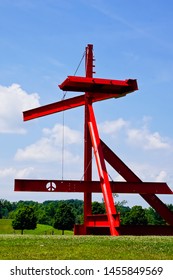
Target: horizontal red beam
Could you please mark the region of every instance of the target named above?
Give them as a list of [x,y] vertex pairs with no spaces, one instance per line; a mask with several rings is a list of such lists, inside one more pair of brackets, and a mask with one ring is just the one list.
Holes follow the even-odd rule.
[[[15,184],[14,191],[20,191],[43,192],[86,192],[101,193],[101,187],[99,181],[86,181],[64,180],[44,180],[16,179]],[[133,183],[125,182],[110,182],[112,193],[131,193],[148,194],[152,193],[153,194],[173,194],[172,190],[168,186],[166,183],[158,182],[160,183],[150,182]]]
[[[141,236],[147,235],[166,236],[173,236],[173,226],[163,225],[138,225],[120,225],[122,226],[116,228],[120,236],[121,235],[129,235],[138,236],[143,235]],[[98,235],[110,235],[110,230],[108,226],[107,227],[103,226],[105,227],[88,226],[87,229],[87,234]],[[75,225],[74,230],[74,234],[77,235],[81,235],[85,234],[84,229],[84,225]]]
[[[108,217],[107,214],[97,214],[95,215],[87,215],[86,224],[87,227],[110,227],[110,225],[108,221]],[[120,225],[119,214],[113,214],[113,219],[114,227],[119,227]]]
[[66,80],[60,85],[59,84],[60,89],[64,90],[65,91],[88,92],[92,92],[92,93],[96,92],[103,93],[115,93],[122,94],[134,91],[138,89],[137,82],[138,81],[130,79],[126,80],[113,80],[109,79],[93,78],[86,77],[72,76],[68,76]]

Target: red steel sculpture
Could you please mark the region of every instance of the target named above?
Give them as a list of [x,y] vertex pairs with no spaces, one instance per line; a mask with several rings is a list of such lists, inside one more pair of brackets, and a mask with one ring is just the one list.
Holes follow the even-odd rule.
[[[85,107],[84,134],[84,181],[64,180],[35,180],[15,179],[15,191],[56,192],[84,192],[84,221],[83,225],[74,225],[74,234],[82,235],[89,234],[108,234],[114,236],[126,234],[139,235],[153,234],[162,235],[173,235],[173,213],[169,209],[155,194],[173,194],[173,193],[166,183],[142,182],[114,152],[100,139],[92,103],[112,98],[118,98],[135,91],[138,90],[137,81],[132,79],[122,80],[113,80],[109,79],[93,78],[94,70],[94,66],[93,45],[88,44],[85,51],[85,67],[86,77],[72,76],[68,76],[66,80],[59,86],[61,90],[66,91],[85,92],[84,94],[71,98],[29,110],[23,113],[25,121],[41,117],[81,106]],[[115,206],[112,193],[138,193],[166,222],[166,226],[124,226],[120,224],[120,216]],[[106,214],[102,215],[92,215],[91,207],[92,203],[92,193],[102,193],[104,199]],[[110,182],[109,179],[105,161],[107,161],[127,182]],[[92,151],[93,149],[100,181],[92,181]]]

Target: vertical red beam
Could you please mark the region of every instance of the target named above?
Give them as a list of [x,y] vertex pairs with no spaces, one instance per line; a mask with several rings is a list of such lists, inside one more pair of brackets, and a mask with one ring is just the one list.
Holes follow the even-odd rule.
[[[112,192],[105,163],[101,145],[99,135],[95,118],[93,108],[91,104],[88,105],[89,112],[89,116],[90,118],[88,124],[91,137],[92,144],[96,161],[98,171],[100,179],[101,186],[105,204],[108,219],[110,227],[110,231],[111,235],[119,235],[119,234],[115,227],[115,221],[113,215],[117,214],[116,211],[112,195]],[[118,215],[117,215],[117,219],[118,219]]]
[[85,65],[86,77],[91,78],[93,77],[93,73],[96,73],[93,70],[94,66],[93,63],[94,59],[93,54],[93,46],[92,44],[88,44],[86,48],[85,63]]
[[[84,130],[84,181],[91,181],[92,179],[92,146],[88,125],[89,112],[88,109],[88,104],[90,101],[89,95],[86,91],[85,96],[85,111]],[[85,61],[85,65],[86,77],[93,77],[93,45],[88,45],[86,48]],[[84,221],[85,235],[86,233],[86,227],[85,227],[87,219],[87,216],[92,214],[92,194],[86,191],[84,193]]]

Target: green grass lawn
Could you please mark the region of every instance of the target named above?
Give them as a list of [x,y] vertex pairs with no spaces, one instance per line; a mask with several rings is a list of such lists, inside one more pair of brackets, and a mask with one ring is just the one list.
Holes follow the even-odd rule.
[[173,237],[143,236],[142,237],[126,236],[113,237],[111,236],[93,236],[53,235],[4,235],[0,235],[0,259],[3,260],[44,260],[97,260],[121,260],[125,259],[130,260],[136,259],[141,260],[145,259],[158,260],[173,260]]
[[9,221],[4,221],[0,220],[0,260],[173,260],[173,237],[167,236],[92,236],[75,236],[69,233],[62,236],[60,231],[55,231],[54,235],[51,235],[52,227],[42,225],[38,225],[37,229],[33,231],[24,231],[24,235],[16,233],[6,234],[5,233],[9,232]]

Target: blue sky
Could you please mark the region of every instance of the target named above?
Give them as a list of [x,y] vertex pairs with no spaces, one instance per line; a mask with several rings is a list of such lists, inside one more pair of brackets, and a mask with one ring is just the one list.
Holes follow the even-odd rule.
[[[0,0],[0,179],[1,183],[0,198],[16,201],[22,199],[40,201],[52,199],[84,198],[78,194],[52,193],[14,193],[14,178],[53,179],[73,179],[80,180],[83,175],[83,108],[79,108],[64,112],[65,147],[63,173],[62,172],[62,141],[63,113],[56,114],[28,122],[22,122],[22,111],[61,100],[64,93],[57,87],[69,75],[73,75],[83,54],[87,44],[93,44],[96,63],[96,73],[94,77],[118,79],[122,80],[130,78],[137,79],[139,87],[138,91],[120,99],[114,99],[94,104],[94,108],[101,137],[134,172],[144,181],[165,181],[173,190],[173,133],[172,126],[173,112],[172,108],[173,100],[172,86],[173,78],[173,39],[172,35],[173,23],[172,11],[173,5],[171,0],[164,1],[160,0],[66,0],[62,1],[56,0]],[[137,204],[145,207],[149,206],[137,195],[122,195],[119,199],[126,199],[130,206]],[[122,179],[116,172],[108,167],[110,176],[116,181]],[[162,195],[161,199],[167,203],[173,203],[172,196]],[[77,75],[84,75],[84,62],[78,70]],[[98,178],[93,158],[93,166],[94,179]],[[66,98],[77,95],[68,91]],[[101,201],[101,196],[97,195],[92,199]]]

